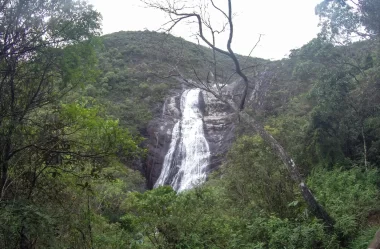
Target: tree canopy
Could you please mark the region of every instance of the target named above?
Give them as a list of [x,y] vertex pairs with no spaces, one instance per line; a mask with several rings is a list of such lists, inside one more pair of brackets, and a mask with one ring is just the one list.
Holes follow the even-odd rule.
[[[145,31],[137,32],[120,32],[100,37],[101,15],[82,0],[2,0],[0,7],[0,248],[92,248],[349,248],[353,249],[366,247],[380,225],[379,153],[380,149],[380,70],[379,29],[380,3],[375,0],[323,0],[315,9],[320,18],[322,29],[320,35],[292,53],[289,57],[280,61],[269,61],[237,55],[233,51],[233,1],[226,1],[228,9],[224,12],[215,1],[201,1],[227,19],[225,29],[231,36],[226,49],[217,48],[213,36],[220,30],[211,26],[204,9],[194,13],[185,7],[169,5],[174,1],[148,1],[150,5],[165,11],[172,17],[169,29],[179,21],[189,18],[202,26],[209,48],[163,33]],[[171,187],[165,186],[150,190],[146,186],[145,172],[147,123],[159,114],[166,98],[181,91],[178,79],[192,87],[199,87],[212,93],[237,113],[235,127],[236,138],[218,169],[211,173],[204,185],[182,193],[175,193]],[[233,99],[222,91],[229,82],[241,78]],[[312,203],[318,205],[332,220],[325,219]]]

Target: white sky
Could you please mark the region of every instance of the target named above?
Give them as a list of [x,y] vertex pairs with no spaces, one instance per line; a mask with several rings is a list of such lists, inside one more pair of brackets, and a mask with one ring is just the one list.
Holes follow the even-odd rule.
[[[245,55],[249,53],[258,38],[259,34],[264,34],[259,45],[251,56],[269,59],[280,59],[289,55],[291,49],[299,48],[315,37],[319,30],[318,26],[318,18],[314,13],[314,7],[323,0],[233,0],[233,11],[236,15],[234,20],[235,32],[234,38],[232,46],[235,52]],[[168,20],[161,11],[146,8],[139,0],[87,0],[103,15],[103,33],[106,34],[123,30],[125,31],[148,30],[157,30]],[[194,42],[194,40],[191,35],[195,33],[196,28],[188,25],[182,25],[175,28],[172,34]],[[215,1],[222,7],[228,1],[224,0]],[[223,36],[219,39],[223,41]]]

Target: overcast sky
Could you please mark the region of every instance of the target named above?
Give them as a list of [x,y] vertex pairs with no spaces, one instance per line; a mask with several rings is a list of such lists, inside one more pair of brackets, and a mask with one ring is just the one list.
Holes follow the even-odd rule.
[[[259,34],[263,34],[262,39],[259,45],[251,56],[269,59],[280,59],[289,55],[289,50],[300,47],[315,37],[319,30],[318,26],[318,18],[314,13],[314,7],[323,0],[233,0],[233,11],[236,15],[234,20],[235,28],[235,34],[233,44],[233,49],[240,54],[247,55],[257,41]],[[106,34],[123,30],[158,30],[167,19],[164,14],[159,11],[146,8],[139,0],[87,0],[103,15],[103,33]],[[173,35],[182,37],[187,40],[194,41],[190,34],[195,33],[195,28],[188,25],[180,25],[173,31]],[[227,0],[216,0],[220,4],[224,4]],[[223,42],[223,36],[219,39]]]

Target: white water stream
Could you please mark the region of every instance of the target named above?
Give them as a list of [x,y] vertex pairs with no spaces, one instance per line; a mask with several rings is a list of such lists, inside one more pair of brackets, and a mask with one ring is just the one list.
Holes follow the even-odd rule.
[[[202,183],[206,180],[206,170],[209,163],[210,152],[208,143],[205,137],[203,125],[203,116],[200,107],[199,99],[200,89],[191,89],[185,91],[181,97],[181,106],[182,118],[175,125],[173,129],[171,141],[168,152],[166,154],[160,175],[154,186],[157,187],[162,185],[169,184],[178,192],[184,191]],[[177,172],[173,175],[172,171]]]

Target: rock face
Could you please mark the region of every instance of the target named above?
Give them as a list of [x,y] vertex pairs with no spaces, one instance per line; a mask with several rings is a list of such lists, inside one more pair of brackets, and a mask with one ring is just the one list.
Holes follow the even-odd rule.
[[[202,133],[207,142],[207,166],[205,156],[201,156],[195,160],[201,166],[202,170],[199,174],[198,178],[209,173],[220,165],[234,138],[234,125],[233,120],[234,114],[227,106],[219,101],[209,93],[198,90],[198,100],[192,103],[188,103],[190,109],[194,109],[197,104],[195,112],[199,109],[200,113],[196,114],[201,118],[201,121],[195,121],[183,120],[184,116],[190,113],[184,114],[184,108],[183,97],[187,90],[178,92],[167,98],[163,106],[162,112],[161,116],[152,120],[148,128],[149,137],[148,146],[148,158],[146,167],[146,171],[148,180],[148,187],[152,188],[156,182],[160,184],[170,184],[177,190],[181,191],[187,188],[183,182],[182,187],[178,186],[178,181],[185,181],[183,179],[187,173],[178,174],[179,169],[174,169],[174,164],[179,165],[185,153],[178,152],[184,145],[178,145],[176,149],[173,148],[174,143],[179,143],[181,138],[175,142],[178,132],[185,128],[178,127],[178,123],[185,125],[190,122],[190,126],[194,128],[198,125],[203,124],[203,131],[197,130],[193,133],[193,131],[188,131],[189,134],[198,134],[198,135],[188,135],[190,140]],[[160,178],[162,170],[169,170],[163,166],[170,159],[173,163],[171,171],[165,173],[169,176],[165,179]],[[191,162],[188,161],[181,164],[190,166]],[[206,150],[204,145],[199,145],[202,151]],[[198,152],[191,151],[192,154],[197,154]],[[193,150],[188,146],[187,151]],[[181,95],[182,97],[182,111],[181,108]],[[192,178],[196,179],[196,176],[191,176]],[[195,139],[202,142],[202,139]],[[173,182],[177,181],[177,185]],[[195,143],[195,140],[190,142]],[[168,153],[169,155],[165,158]]]
[[217,168],[221,163],[226,153],[229,149],[234,139],[234,131],[235,127],[234,122],[234,117],[236,117],[232,110],[228,108],[225,104],[217,100],[212,94],[203,91],[203,97],[205,105],[205,113],[204,117],[205,129],[206,137],[209,143],[211,154],[209,169],[211,171]]

